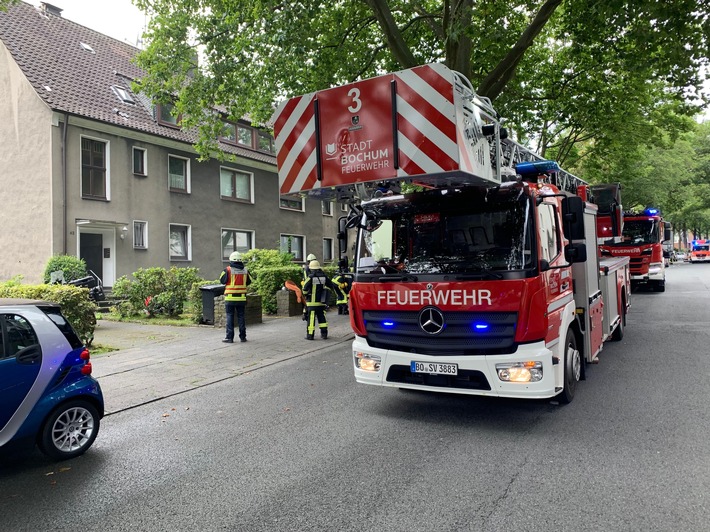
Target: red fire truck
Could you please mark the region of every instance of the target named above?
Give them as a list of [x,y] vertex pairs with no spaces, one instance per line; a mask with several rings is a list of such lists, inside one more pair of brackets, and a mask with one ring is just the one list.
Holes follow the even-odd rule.
[[700,239],[696,240],[691,240],[688,257],[688,261],[692,263],[710,262],[710,240],[706,239]]
[[665,291],[666,275],[666,267],[664,253],[663,244],[671,241],[671,223],[664,221],[658,209],[648,208],[641,212],[625,212],[623,216],[623,223],[622,238],[618,241],[607,242],[600,245],[600,253],[604,256],[615,257],[622,256],[629,257],[632,288],[641,285],[647,285],[655,291],[661,292]]
[[571,401],[589,363],[596,362],[606,340],[623,338],[630,289],[627,257],[599,259],[597,251],[596,205],[581,198],[591,195],[587,184],[507,138],[489,101],[476,95],[465,77],[435,63],[287,100],[277,110],[273,118],[282,195],[297,193],[351,203],[350,215],[341,219],[340,248],[342,257],[348,250],[347,230],[357,230],[354,251],[354,280],[350,294],[350,320],[356,336],[352,348],[355,378],[360,383],[409,389],[518,398],[558,398],[562,403]]

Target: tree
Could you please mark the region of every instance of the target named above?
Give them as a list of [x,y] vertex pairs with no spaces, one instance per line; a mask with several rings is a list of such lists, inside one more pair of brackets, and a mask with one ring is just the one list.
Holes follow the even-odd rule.
[[[289,3],[272,0],[135,0],[136,5],[153,15],[147,34],[148,45],[137,61],[147,74],[139,86],[147,95],[161,101],[174,99],[186,127],[198,127],[201,135],[196,149],[205,157],[217,154],[215,140],[222,126],[213,109],[221,109],[223,118],[238,119],[248,115],[256,123],[266,123],[278,100],[389,71],[439,61],[469,77],[481,95],[490,97],[522,141],[534,139],[541,154],[549,150],[564,163],[606,149],[618,132],[640,132],[640,139],[628,138],[629,143],[658,139],[660,126],[652,121],[654,111],[666,105],[680,115],[692,115],[698,108],[686,102],[689,91],[701,94],[700,66],[708,63],[709,8],[705,0],[677,0],[669,3],[652,0],[546,0],[512,0],[506,3],[493,0],[343,0],[336,2],[301,0]],[[632,116],[636,123],[625,131],[621,126],[626,116]],[[663,129],[687,124],[676,120]]]

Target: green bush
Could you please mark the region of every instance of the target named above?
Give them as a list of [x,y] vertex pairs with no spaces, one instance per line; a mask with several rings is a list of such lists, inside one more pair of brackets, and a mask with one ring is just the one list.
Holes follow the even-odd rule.
[[0,298],[20,298],[55,302],[61,305],[62,312],[86,346],[90,346],[93,340],[96,323],[96,315],[97,307],[95,303],[89,299],[89,289],[65,285],[50,285],[46,284],[36,285],[19,285],[13,282],[0,283]]
[[62,270],[65,282],[72,281],[87,276],[88,273],[85,261],[74,256],[64,255],[55,255],[50,258],[45,266],[44,275],[44,283],[49,284],[50,278],[52,272]]
[[133,280],[129,280],[125,275],[117,279],[112,288],[112,292],[115,297],[126,300],[113,308],[120,316],[125,317],[145,312],[150,316],[163,315],[170,317],[176,317],[182,314],[186,302],[194,284],[202,281],[198,274],[198,268],[182,268],[172,267],[168,270],[157,267],[145,269],[140,269],[133,273]]
[[250,291],[253,291],[262,296],[262,311],[268,314],[275,314],[277,310],[276,294],[284,285],[287,280],[290,280],[300,287],[303,279],[303,270],[298,264],[291,264],[287,266],[264,267],[260,270],[257,277],[250,287]]

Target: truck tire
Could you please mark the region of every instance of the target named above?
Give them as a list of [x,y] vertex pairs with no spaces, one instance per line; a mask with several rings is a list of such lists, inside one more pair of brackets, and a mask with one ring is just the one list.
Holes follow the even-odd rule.
[[565,341],[564,366],[564,377],[563,390],[559,393],[557,397],[560,403],[568,404],[573,400],[577,386],[581,378],[583,361],[582,354],[577,348],[577,342],[576,337],[572,329],[568,329]]
[[623,339],[626,321],[626,305],[625,298],[622,294],[621,305],[621,314],[620,318],[619,323],[616,328],[613,332],[611,338],[612,341],[620,341]]

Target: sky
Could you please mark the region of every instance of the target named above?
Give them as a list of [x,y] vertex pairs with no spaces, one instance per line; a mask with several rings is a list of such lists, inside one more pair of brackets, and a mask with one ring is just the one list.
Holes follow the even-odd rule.
[[[131,0],[47,0],[47,2],[63,10],[62,17],[114,38],[136,46],[137,40],[142,33],[144,27],[147,23],[146,18],[142,12],[132,4]],[[33,5],[39,6],[42,0],[24,0]]]

